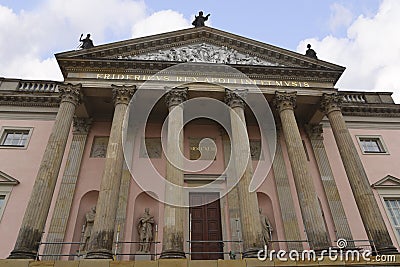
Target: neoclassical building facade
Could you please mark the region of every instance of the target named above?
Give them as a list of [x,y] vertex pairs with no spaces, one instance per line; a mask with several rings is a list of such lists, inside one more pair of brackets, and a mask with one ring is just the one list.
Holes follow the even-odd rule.
[[[331,63],[209,27],[192,28],[55,54],[64,78],[63,82],[0,78],[0,252],[0,258],[55,260],[108,259],[132,261],[167,259],[207,260],[253,258],[266,245],[271,249],[320,251],[336,246],[339,239],[347,240],[347,248],[369,249],[378,254],[396,254],[399,248],[400,232],[400,170],[397,165],[400,154],[400,106],[394,103],[390,93],[339,90],[334,86],[346,68]],[[226,119],[228,128],[205,116],[187,120],[191,104],[184,104],[200,98],[213,99],[199,107],[202,112]],[[253,103],[263,105],[268,114],[259,116]],[[184,168],[182,155],[193,163],[193,168]],[[252,190],[253,177],[261,176],[260,183]],[[168,182],[159,187],[156,175]],[[213,101],[223,104],[224,108],[212,108]],[[198,170],[194,167],[207,161],[209,165]],[[146,170],[150,166],[158,175]],[[130,125],[134,118],[138,125]],[[138,132],[135,127],[146,129]]]

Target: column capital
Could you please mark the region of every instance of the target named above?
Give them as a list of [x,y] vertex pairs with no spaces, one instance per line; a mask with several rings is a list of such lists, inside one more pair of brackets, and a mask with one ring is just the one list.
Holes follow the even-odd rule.
[[74,85],[70,83],[65,83],[60,85],[59,85],[58,89],[60,93],[61,102],[69,102],[77,106],[79,105],[82,99],[82,95],[81,90],[82,84],[78,84]]
[[113,95],[112,97],[115,106],[119,104],[123,104],[128,105],[133,95],[136,88],[136,85],[114,85],[114,84],[110,86],[114,89],[112,91]]
[[305,129],[310,139],[315,140],[323,140],[323,128],[321,124],[310,124],[312,125],[307,125],[306,124]]
[[273,102],[274,105],[279,112],[280,112],[286,109],[291,109],[293,110],[296,106],[296,104],[297,92],[291,92],[279,91],[275,91],[275,96]]
[[226,104],[232,108],[238,107],[243,108],[244,108],[245,104],[245,101],[247,97],[248,91],[248,89],[239,89],[231,90],[227,88],[225,88],[225,98],[224,100]]
[[342,97],[340,96],[336,93],[330,94],[324,93],[322,96],[321,102],[320,105],[320,109],[326,114],[327,114],[333,111],[341,111]]
[[90,127],[92,122],[92,118],[86,118],[78,117],[74,117],[73,120],[73,131],[72,129],[73,134],[88,134],[89,130]]
[[165,87],[165,88],[167,92],[165,97],[165,101],[168,108],[170,108],[174,106],[176,106],[182,103],[187,99],[188,87],[176,87],[172,88],[168,87]]

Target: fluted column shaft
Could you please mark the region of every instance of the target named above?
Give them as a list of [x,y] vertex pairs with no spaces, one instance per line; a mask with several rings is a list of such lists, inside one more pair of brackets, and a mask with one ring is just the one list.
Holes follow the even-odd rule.
[[[76,184],[78,177],[82,158],[91,121],[90,119],[75,117],[73,121],[72,139],[65,169],[62,179],[53,214],[50,225],[49,231],[45,242],[64,242],[65,233],[75,190]],[[44,254],[53,254],[51,255],[61,254],[63,246],[63,244],[47,244],[45,247]],[[48,260],[52,259],[59,260],[60,256],[43,257]]]
[[185,258],[184,248],[184,238],[183,236],[184,208],[170,205],[166,203],[183,203],[183,193],[181,188],[184,184],[184,178],[183,171],[176,166],[172,162],[176,163],[178,166],[182,166],[181,150],[184,146],[183,139],[183,106],[181,105],[187,98],[187,88],[173,88],[166,93],[166,103],[169,110],[166,154],[168,158],[166,168],[166,180],[173,184],[172,186],[166,183],[165,195],[166,201],[164,212],[163,241],[161,258]]
[[347,247],[354,247],[353,239],[351,232],[343,206],[338,190],[337,186],[334,179],[332,170],[330,165],[323,141],[323,130],[322,125],[309,125],[307,130],[314,153],[317,164],[321,177],[321,179],[328,202],[329,207],[331,212],[336,232],[336,238],[339,239],[340,238],[348,240]]
[[[283,226],[286,240],[301,240],[298,222],[296,214],[293,200],[288,177],[284,160],[283,153],[281,145],[281,141],[282,131],[277,126],[277,143],[275,155],[272,167],[273,167],[275,182],[277,190],[278,198],[283,221]],[[288,242],[287,246],[289,250],[294,250],[301,251],[303,247],[301,242]]]
[[[243,257],[248,258],[256,257],[259,250],[264,246],[261,223],[259,217],[258,202],[256,192],[249,192],[249,188],[253,173],[252,162],[249,150],[249,141],[246,127],[246,123],[244,113],[244,100],[247,94],[247,90],[237,90],[233,91],[226,89],[225,102],[231,107],[230,112],[231,122],[233,155],[235,161],[235,165],[237,169],[236,174],[238,175],[242,166],[245,170],[241,177],[237,187],[238,191],[240,218],[242,229],[243,251]],[[248,155],[245,161],[242,161],[244,155]]]
[[296,93],[276,92],[274,101],[279,113],[287,149],[296,187],[302,215],[308,239],[311,249],[318,250],[327,249],[330,245],[328,239],[328,235],[325,226],[312,178],[307,168],[307,161],[304,149],[294,113],[294,109],[296,98]]
[[107,150],[105,165],[101,182],[100,190],[96,208],[96,215],[89,242],[89,249],[86,258],[112,259],[112,249],[115,225],[116,214],[117,212],[123,164],[122,131],[123,122],[129,102],[134,92],[135,86],[113,86],[113,96],[115,107],[114,113]]
[[34,259],[36,255],[47,218],[53,195],[62,160],[75,110],[81,99],[81,85],[64,84],[59,86],[59,90],[61,95],[61,103],[45,150],[33,188],[17,239],[15,246],[9,257],[15,259]]
[[324,94],[321,103],[321,108],[327,116],[330,122],[331,126],[345,170],[357,205],[365,228],[368,236],[380,253],[392,253],[397,252],[393,244],[372,190],[366,173],[353,141],[347,127],[341,111],[341,98],[336,94]]

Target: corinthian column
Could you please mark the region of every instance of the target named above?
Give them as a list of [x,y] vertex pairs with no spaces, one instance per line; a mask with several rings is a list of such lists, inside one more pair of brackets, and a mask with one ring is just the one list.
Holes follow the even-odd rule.
[[244,172],[241,176],[238,185],[238,191],[240,218],[242,228],[243,250],[243,258],[252,258],[256,257],[259,250],[263,248],[264,244],[263,240],[262,229],[258,207],[258,202],[256,192],[249,192],[249,186],[253,175],[253,171],[251,157],[249,151],[249,141],[246,127],[246,123],[244,113],[244,100],[247,95],[247,90],[237,90],[233,91],[226,89],[225,92],[225,102],[231,107],[230,111],[232,138],[232,147],[236,170],[236,175],[239,175],[242,171],[240,170],[244,168]]
[[9,257],[13,259],[35,259],[48,214],[61,164],[72,121],[75,110],[81,99],[81,85],[64,84],[59,86],[61,101],[59,109],[43,156],[31,195],[22,223],[15,246]]
[[354,244],[352,235],[337,187],[334,179],[332,170],[330,166],[328,158],[323,141],[323,129],[322,125],[309,125],[307,128],[307,132],[313,149],[316,160],[320,174],[322,183],[324,188],[328,203],[332,216],[336,232],[336,238],[339,239],[340,238],[348,240],[347,247],[354,247]]
[[166,203],[183,203],[182,189],[181,188],[184,183],[184,178],[182,170],[177,167],[182,165],[181,150],[183,147],[183,106],[181,105],[187,98],[187,88],[174,88],[169,90],[165,97],[169,112],[168,122],[167,145],[166,155],[168,156],[166,171],[166,180],[173,185],[166,184],[166,193],[165,191],[166,201],[164,215],[163,240],[163,248],[160,258],[185,258],[185,254],[183,249],[184,243],[183,235],[184,209],[181,207],[169,205]]
[[290,162],[293,174],[303,219],[306,230],[307,236],[311,249],[316,250],[326,249],[330,246],[326,229],[318,201],[317,195],[314,187],[312,177],[307,168],[307,161],[306,156],[294,114],[294,110],[296,99],[296,92],[291,93],[281,92],[276,92],[274,102],[279,113]]
[[122,131],[123,120],[130,100],[134,92],[135,86],[113,86],[113,98],[115,107],[105,162],[105,166],[102,177],[99,195],[96,207],[96,215],[89,242],[89,250],[85,258],[112,259],[112,249],[115,225],[116,214],[117,212],[123,164]]
[[341,97],[336,94],[324,94],[321,103],[321,108],[329,119],[331,126],[342,160],[353,194],[369,239],[380,253],[392,253],[397,252],[393,244],[386,227],[381,213],[374,196],[366,173],[356,149],[355,145],[347,128],[345,121],[341,112]]
[[[277,142],[274,160],[272,165],[274,173],[276,187],[277,189],[278,199],[283,221],[283,226],[286,240],[301,240],[297,218],[291,191],[282,149],[281,142],[282,133],[280,125],[277,125]],[[294,250],[301,251],[303,247],[301,242],[288,242],[287,246],[289,250]]]
[[[91,123],[91,119],[75,117],[73,121],[72,139],[65,169],[61,182],[61,185],[59,191],[50,225],[49,231],[45,242],[64,242],[65,233],[72,203],[81,163],[87,137]],[[63,246],[63,244],[47,244],[45,247],[44,254],[50,254],[54,255],[61,254]],[[54,259],[59,260],[61,256],[49,256],[43,258],[46,260]]]

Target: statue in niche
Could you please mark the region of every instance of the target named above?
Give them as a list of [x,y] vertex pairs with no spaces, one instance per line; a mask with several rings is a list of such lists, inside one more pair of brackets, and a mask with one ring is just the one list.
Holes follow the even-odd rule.
[[204,17],[203,15],[203,11],[200,11],[198,16],[195,16],[195,20],[192,23],[192,25],[196,27],[200,27],[205,26],[205,21],[207,21],[210,15],[209,13],[208,15]]
[[93,41],[90,38],[91,35],[89,34],[87,34],[86,38],[82,39],[83,35],[82,33],[79,40],[81,43],[79,47],[81,49],[86,49],[94,47]]
[[91,234],[95,218],[96,212],[96,206],[93,206],[89,212],[87,212],[85,216],[84,231],[83,235],[82,242],[80,245],[80,251],[87,251],[90,237],[91,237]]
[[137,227],[138,232],[139,236],[139,248],[138,252],[145,253],[150,253],[150,249],[151,243],[149,242],[153,241],[153,226],[155,222],[154,220],[154,216],[150,215],[149,212],[149,208],[145,208],[145,212],[144,213],[140,218]]
[[307,47],[308,48],[305,55],[311,58],[318,59],[317,57],[317,53],[311,48],[311,44],[308,44]]
[[273,229],[269,220],[268,217],[262,214],[262,210],[260,208],[259,210],[261,223],[262,229],[263,239],[265,244],[269,244],[270,240],[271,241]]

